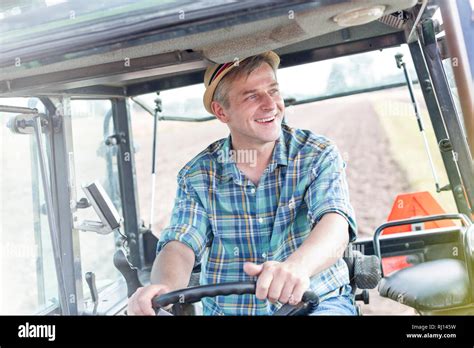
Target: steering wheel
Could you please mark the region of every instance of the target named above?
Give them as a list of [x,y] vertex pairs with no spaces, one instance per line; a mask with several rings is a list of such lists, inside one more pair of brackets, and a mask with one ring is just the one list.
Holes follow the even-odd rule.
[[[153,307],[157,313],[162,308],[170,305],[195,303],[206,297],[248,294],[255,294],[256,288],[256,282],[252,281],[250,282],[236,282],[199,286],[181,289],[158,296],[154,297],[152,301]],[[319,298],[313,291],[309,290],[304,293],[301,302],[296,305],[285,304],[274,313],[275,316],[285,316],[306,315],[317,307],[319,303]]]
[[[233,282],[218,284],[198,286],[181,289],[152,298],[152,305],[158,315],[161,309],[170,305],[195,303],[206,297],[248,294],[255,294],[256,290],[256,281],[250,281],[246,282]],[[139,287],[143,286],[138,277],[137,269],[131,266],[126,257],[125,253],[120,248],[114,255],[114,264],[124,277],[127,285],[127,294],[129,298]],[[304,293],[301,302],[296,305],[285,304],[274,313],[275,316],[287,316],[306,315],[313,310],[319,305],[319,298],[313,291],[309,290]]]

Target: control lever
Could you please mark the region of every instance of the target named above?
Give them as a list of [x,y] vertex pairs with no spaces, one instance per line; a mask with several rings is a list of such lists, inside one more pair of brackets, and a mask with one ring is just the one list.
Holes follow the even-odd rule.
[[88,272],[85,274],[85,278],[90,290],[91,298],[92,301],[94,305],[92,315],[96,315],[99,301],[98,303],[98,292],[96,286],[95,275],[96,274],[92,272]]
[[304,294],[301,302],[296,305],[285,304],[280,308],[272,315],[276,316],[305,316],[314,311],[318,307],[319,303],[319,297],[312,291],[308,291],[304,293]]
[[143,286],[139,280],[138,275],[137,268],[133,267],[129,262],[122,249],[120,249],[115,252],[113,259],[114,265],[118,269],[125,279],[127,287],[127,297],[131,297],[135,293],[138,288]]
[[369,294],[368,290],[364,290],[360,293],[355,295],[355,301],[363,301],[364,304],[369,304]]

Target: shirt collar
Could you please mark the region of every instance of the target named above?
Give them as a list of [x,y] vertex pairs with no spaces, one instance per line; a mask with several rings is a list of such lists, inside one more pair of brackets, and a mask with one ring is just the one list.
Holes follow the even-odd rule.
[[224,181],[232,177],[237,184],[242,184],[244,179],[239,170],[234,160],[230,155],[230,150],[232,149],[231,142],[231,134],[224,141],[222,146],[219,151],[218,161],[222,166],[222,175],[221,180]]
[[284,132],[282,128],[279,139],[277,139],[276,143],[275,148],[272,155],[272,159],[270,163],[274,163],[278,165],[283,165],[287,166],[288,164],[288,150],[284,135]]
[[[218,162],[222,164],[222,175],[221,180],[224,181],[229,178],[232,177],[237,184],[243,184],[245,179],[230,154],[230,150],[232,149],[232,139],[230,134],[224,141],[219,151],[218,158]],[[270,161],[268,171],[271,172],[279,165],[288,165],[288,150],[283,131],[282,129],[279,137],[276,142],[274,150],[272,154],[272,158]]]

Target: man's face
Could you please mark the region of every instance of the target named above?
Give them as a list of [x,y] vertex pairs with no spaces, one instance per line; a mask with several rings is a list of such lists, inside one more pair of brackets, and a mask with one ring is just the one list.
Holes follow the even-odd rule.
[[227,124],[230,130],[233,140],[242,146],[263,145],[267,143],[273,142],[279,138],[284,111],[284,103],[280,94],[279,87],[273,70],[268,63],[264,63],[248,76],[242,76],[231,82],[228,88],[229,108],[222,109],[218,116],[219,119]]

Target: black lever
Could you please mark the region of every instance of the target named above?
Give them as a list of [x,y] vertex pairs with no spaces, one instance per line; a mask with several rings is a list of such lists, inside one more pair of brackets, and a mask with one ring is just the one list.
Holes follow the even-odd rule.
[[364,304],[369,304],[369,294],[368,290],[363,290],[360,294],[356,294],[355,297],[355,301],[363,301]]
[[97,314],[98,302],[98,292],[96,287],[95,274],[92,272],[88,272],[85,274],[85,278],[90,290],[91,298],[92,301],[94,305],[92,315],[96,315]]
[[318,307],[319,303],[319,297],[311,290],[307,290],[304,294],[301,302],[296,305],[285,304],[273,313],[273,316],[305,316],[314,311]]
[[115,267],[118,269],[125,279],[127,287],[127,296],[130,297],[135,293],[138,288],[143,286],[140,281],[138,277],[138,273],[136,268],[132,267],[132,266],[127,259],[123,251],[119,249],[115,252],[113,260]]

